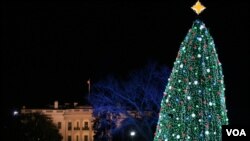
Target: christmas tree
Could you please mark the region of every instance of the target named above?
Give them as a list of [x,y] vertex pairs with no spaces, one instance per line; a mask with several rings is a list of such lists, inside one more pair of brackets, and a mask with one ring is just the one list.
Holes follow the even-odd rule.
[[158,123],[154,139],[154,141],[190,140],[195,141],[221,141],[221,131],[222,125],[228,124],[224,93],[225,90],[221,63],[219,62],[215,47],[214,41],[204,23],[197,19],[181,44],[173,69],[170,76],[168,84],[165,89],[163,98],[161,102],[161,106]]

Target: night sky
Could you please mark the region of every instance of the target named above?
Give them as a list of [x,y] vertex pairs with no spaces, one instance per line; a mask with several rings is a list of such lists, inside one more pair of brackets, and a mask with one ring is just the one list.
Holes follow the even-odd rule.
[[175,0],[169,1],[165,0],[160,2],[151,1],[129,2],[71,2],[73,1],[20,2],[6,1],[1,6],[1,32],[1,103],[4,113],[8,114],[11,109],[20,108],[23,104],[27,107],[42,107],[56,100],[63,102],[72,102],[76,101],[84,103],[87,92],[87,81],[90,77],[93,83],[102,79],[109,74],[114,74],[120,76],[128,74],[131,70],[141,68],[149,59],[154,60],[172,69],[180,44],[184,39],[194,20],[198,18],[202,20],[206,25],[214,39],[217,50],[223,69],[225,77],[227,107],[229,112],[229,117],[230,123],[237,124],[249,124],[249,100],[248,96],[249,92],[249,63],[248,59],[249,53],[249,22],[246,21],[250,19],[248,4],[241,1],[219,1],[204,0],[200,1],[208,8],[198,17],[190,8],[197,0]]

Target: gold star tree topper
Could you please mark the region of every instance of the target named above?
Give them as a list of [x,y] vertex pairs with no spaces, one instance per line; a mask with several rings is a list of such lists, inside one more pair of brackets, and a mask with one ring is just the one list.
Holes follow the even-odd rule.
[[204,12],[202,11],[206,9],[206,7],[201,4],[199,0],[191,7],[198,15],[202,12]]

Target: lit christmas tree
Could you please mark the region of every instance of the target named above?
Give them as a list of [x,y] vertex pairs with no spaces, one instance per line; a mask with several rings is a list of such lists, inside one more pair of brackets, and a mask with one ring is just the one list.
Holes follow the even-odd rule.
[[176,60],[166,88],[164,94],[161,104],[161,108],[157,127],[154,139],[154,141],[172,141],[176,140],[205,141],[220,141],[222,136],[221,133],[222,125],[227,125],[228,123],[224,92],[225,91],[223,78],[222,67],[216,52],[214,42],[203,22],[196,20],[182,43]]

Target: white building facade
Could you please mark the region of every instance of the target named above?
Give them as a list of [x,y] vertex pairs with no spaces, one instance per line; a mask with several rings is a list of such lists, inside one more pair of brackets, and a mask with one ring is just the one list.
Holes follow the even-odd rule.
[[59,102],[55,101],[54,106],[54,108],[42,109],[29,109],[23,108],[20,112],[24,114],[27,113],[33,113],[38,112],[44,114],[52,118],[54,124],[58,127],[60,133],[63,137],[62,141],[93,141],[94,132],[92,126],[93,128],[93,122],[92,124],[93,118],[92,114],[93,110],[92,107],[88,106],[75,106],[78,104],[74,103],[74,108],[69,108],[62,109],[58,108],[58,103]]

